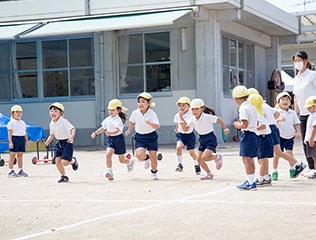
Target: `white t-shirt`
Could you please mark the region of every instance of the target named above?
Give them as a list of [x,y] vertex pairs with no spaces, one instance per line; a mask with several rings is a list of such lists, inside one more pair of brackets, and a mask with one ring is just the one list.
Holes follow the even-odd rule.
[[266,135],[271,134],[271,130],[268,122],[266,118],[263,116],[259,114],[257,114],[258,118],[259,126],[261,125],[265,125],[265,129],[261,130],[257,130],[257,132],[258,136],[262,135]]
[[202,112],[200,118],[198,119],[194,116],[191,117],[187,124],[188,126],[192,126],[196,131],[199,135],[205,135],[209,133],[213,132],[213,124],[217,122],[218,117],[213,115]]
[[247,120],[248,122],[248,127],[245,129],[240,129],[243,131],[249,131],[253,132],[257,134],[257,129],[258,114],[256,109],[249,101],[245,101],[240,105],[239,110],[239,119],[242,120]]
[[25,136],[26,134],[26,125],[24,121],[22,120],[18,120],[11,118],[12,119],[8,122],[7,127],[8,130],[12,130],[12,136]]
[[119,129],[120,131],[116,134],[111,136],[117,136],[121,134],[122,134],[124,126],[122,121],[118,114],[117,115],[113,117],[109,116],[104,119],[101,124],[102,128],[108,131],[114,131],[115,129]]
[[[314,126],[316,125],[316,112],[312,112],[314,113],[310,113],[310,116],[309,114],[306,126],[306,132],[304,142],[309,141],[310,137],[312,133],[313,127]],[[316,135],[314,138],[314,143],[316,140]]]
[[266,119],[269,125],[276,125],[276,119],[275,119],[274,115],[277,110],[266,103],[263,103],[262,108]]
[[306,116],[309,115],[309,111],[305,108],[304,107],[306,99],[311,96],[315,96],[316,94],[316,72],[308,69],[306,69],[303,74],[299,75],[296,75],[294,79],[293,93],[296,97],[298,106],[299,107],[300,115]]
[[[178,132],[181,133],[188,134],[192,132],[193,131],[193,127],[191,125],[190,128],[189,127],[188,131],[184,131],[181,124],[182,122],[182,121],[179,116],[179,113],[177,113],[176,115],[175,113],[174,119],[174,123],[178,123]],[[189,122],[191,117],[193,116],[191,111],[187,111],[183,116],[184,119],[187,124]]]
[[295,137],[296,133],[296,130],[294,125],[300,124],[300,121],[298,117],[297,116],[296,112],[291,109],[288,109],[287,111],[280,109],[278,109],[278,112],[280,112],[280,114],[279,118],[283,118],[286,120],[277,122],[277,127],[279,128],[280,136],[285,139],[289,139]]
[[135,123],[135,131],[140,134],[147,134],[155,131],[155,129],[153,128],[144,121],[147,119],[156,124],[159,124],[159,121],[156,113],[155,113],[150,107],[144,115],[143,115],[141,111],[138,109],[134,110],[131,115],[129,119],[130,122]]
[[50,123],[50,134],[54,134],[55,138],[58,140],[64,140],[69,138],[71,129],[75,128],[74,127],[69,121],[60,116],[58,120],[55,122],[52,120]]

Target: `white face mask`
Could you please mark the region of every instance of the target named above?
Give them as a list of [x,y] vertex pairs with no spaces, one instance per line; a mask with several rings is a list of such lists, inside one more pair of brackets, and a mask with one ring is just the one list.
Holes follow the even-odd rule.
[[295,69],[297,69],[299,71],[303,69],[304,65],[303,61],[298,61],[300,62],[295,62],[294,65]]

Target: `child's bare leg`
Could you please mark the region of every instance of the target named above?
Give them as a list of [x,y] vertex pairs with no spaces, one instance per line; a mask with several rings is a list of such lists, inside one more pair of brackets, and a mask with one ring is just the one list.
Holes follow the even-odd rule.
[[119,154],[118,157],[120,163],[125,164],[129,164],[130,162],[130,160],[126,158],[125,159],[125,154]]
[[199,151],[198,155],[199,155],[198,159],[199,163],[202,168],[202,169],[206,171],[206,173],[210,173],[211,172],[207,164],[206,165],[206,161],[210,161],[211,159],[212,154],[213,156],[213,151],[212,151],[208,149],[207,149],[202,152],[203,151]]
[[144,148],[140,148],[142,147],[136,149],[136,157],[140,160],[146,160],[147,156],[146,158],[146,149]]
[[245,170],[247,175],[254,174],[255,172],[255,168],[254,159],[252,158],[243,156],[242,159],[243,163],[245,167]]
[[196,149],[193,149],[189,150],[189,153],[192,158],[192,159],[196,161],[197,160],[197,156],[195,150]]
[[13,169],[14,164],[14,160],[17,154],[16,152],[10,152],[9,154],[9,158],[8,165],[9,169]]
[[176,152],[177,156],[181,156],[182,154],[182,152],[184,145],[181,141],[177,141],[176,148]]
[[154,173],[157,169],[158,164],[157,155],[157,151],[151,150],[149,152],[151,164],[151,169]]
[[112,168],[112,158],[114,151],[114,150],[115,149],[111,148],[108,147],[106,151],[106,167],[108,168]]
[[274,154],[288,161],[291,167],[293,167],[297,161],[294,158],[294,157],[285,152],[281,151],[280,145],[278,144],[274,146]]
[[268,174],[269,163],[268,162],[268,158],[262,158],[264,159],[260,159],[260,164],[261,162],[260,167],[259,174],[260,176],[264,176]]
[[23,161],[22,163],[23,159],[23,152],[18,152],[17,155],[17,160],[18,168],[22,169],[23,167]]
[[56,157],[55,160],[56,166],[58,170],[61,175],[65,175],[65,172],[64,167],[61,161],[62,161],[61,158],[62,157]]
[[274,154],[273,163],[273,169],[277,169],[278,167],[279,160],[279,156],[275,155]]

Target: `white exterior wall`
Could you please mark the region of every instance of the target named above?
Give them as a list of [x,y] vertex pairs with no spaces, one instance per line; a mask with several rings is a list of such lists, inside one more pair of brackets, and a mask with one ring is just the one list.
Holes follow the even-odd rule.
[[[160,143],[174,143],[174,128],[173,117],[177,110],[175,103],[179,97],[184,96],[191,98],[199,97],[204,99],[205,103],[216,110],[217,115],[221,116],[225,122],[232,130],[227,139],[230,140],[235,135],[235,131],[231,126],[233,120],[236,116],[237,107],[232,99],[223,97],[222,75],[221,42],[222,34],[227,34],[254,44],[255,53],[255,71],[256,87],[263,93],[266,89],[266,82],[275,66],[278,66],[280,49],[279,38],[246,26],[240,22],[241,1],[204,1],[161,0],[157,1],[133,0],[112,1],[106,0],[57,0],[53,1],[35,0],[23,1],[1,2],[0,13],[0,23],[12,21],[33,20],[40,20],[81,16],[99,14],[105,15],[122,13],[148,11],[155,11],[166,8],[190,7],[195,4],[207,7],[211,10],[204,8],[197,14],[187,15],[176,21],[173,26],[163,26],[152,29],[139,29],[121,30],[129,32],[140,32],[158,30],[171,30],[172,92],[167,96],[158,96],[153,98],[156,103],[155,110],[159,117],[161,127],[158,131],[160,136]],[[79,129],[77,136],[81,145],[96,144],[90,137],[90,132],[99,127],[102,120],[107,114],[107,103],[111,98],[118,97],[118,80],[117,37],[117,31],[95,34],[95,80],[96,92],[95,101],[77,101],[64,103],[66,110],[66,117]],[[24,109],[23,120],[43,127],[47,130],[50,119],[47,108],[50,103],[20,103]],[[128,109],[128,116],[137,106],[136,99],[122,98],[122,102]],[[250,1],[244,1],[248,13],[260,15],[260,9]],[[1,112],[8,115],[11,104],[1,103]],[[280,19],[274,18],[275,23],[295,30],[290,23],[279,24]],[[186,49],[182,49],[182,36],[180,31],[184,31]],[[216,126],[216,134],[220,142],[221,138],[220,127]],[[256,17],[256,21],[260,21],[260,17]],[[99,138],[97,142],[104,142]],[[267,5],[263,2],[262,8]],[[284,19],[289,16],[285,14]],[[261,13],[261,17],[266,15]],[[289,19],[291,24],[293,19]],[[264,96],[268,95],[267,91]]]

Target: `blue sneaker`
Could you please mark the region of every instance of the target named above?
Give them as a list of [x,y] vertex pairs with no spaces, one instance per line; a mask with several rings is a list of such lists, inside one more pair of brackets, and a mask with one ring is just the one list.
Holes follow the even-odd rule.
[[239,185],[237,185],[237,188],[241,190],[252,190],[256,191],[257,189],[256,184],[255,182],[251,184],[247,181],[249,180],[246,180],[243,184]]

